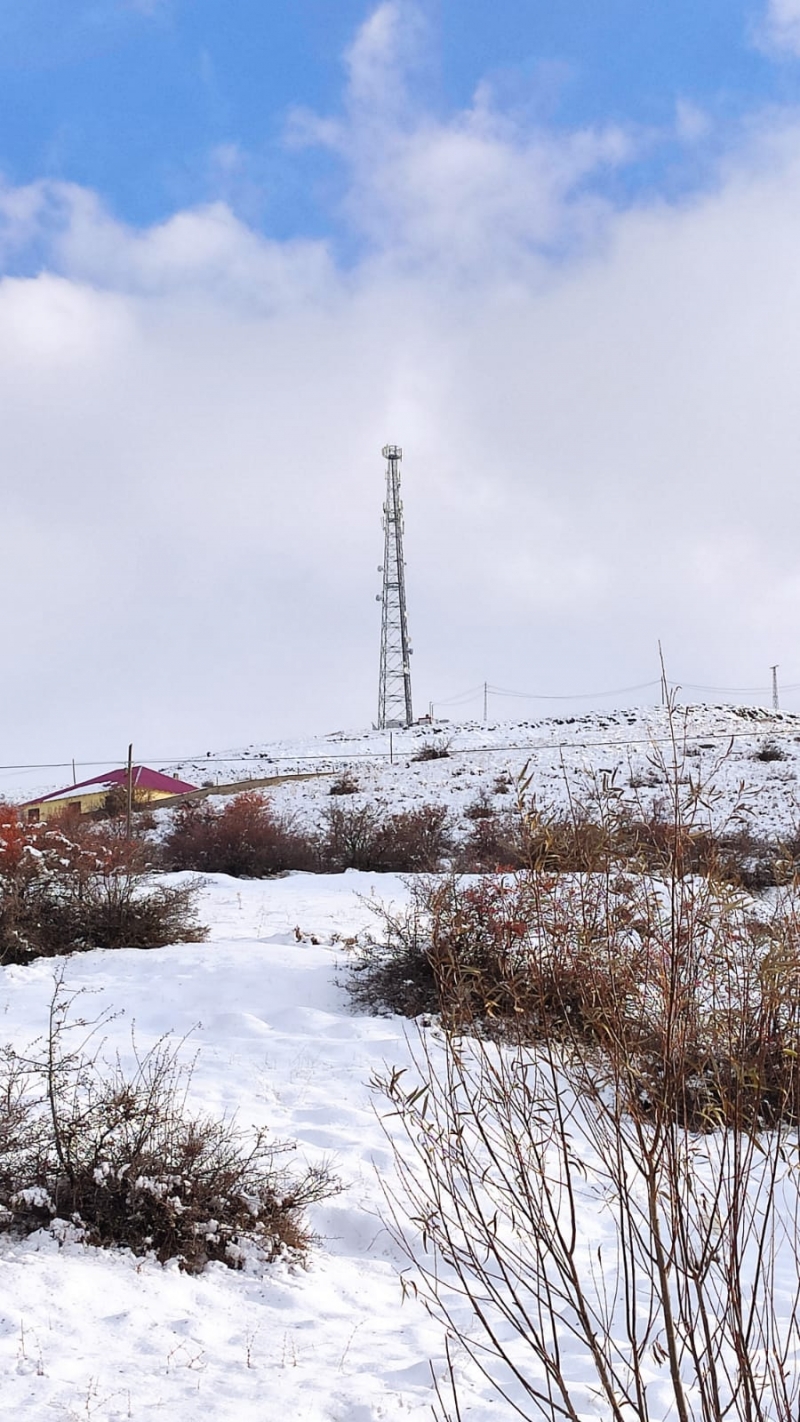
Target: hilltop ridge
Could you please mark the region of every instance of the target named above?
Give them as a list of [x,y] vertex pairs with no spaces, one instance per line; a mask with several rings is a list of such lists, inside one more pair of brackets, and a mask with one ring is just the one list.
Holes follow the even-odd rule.
[[560,806],[597,777],[647,807],[664,796],[666,786],[663,763],[670,764],[676,747],[683,779],[713,789],[712,820],[721,824],[738,806],[756,832],[770,834],[790,832],[800,817],[797,774],[800,767],[800,715],[757,707],[688,705],[675,708],[671,717],[665,707],[646,707],[508,722],[425,722],[392,730],[335,731],[326,735],[261,743],[179,760],[160,768],[200,785],[280,774],[314,774],[317,778],[277,786],[269,793],[279,808],[294,811],[305,824],[317,823],[329,799],[333,779],[345,776],[357,787],[353,795],[400,810],[424,803],[446,804],[458,820],[479,796],[499,807],[507,806],[524,771],[530,778],[529,791],[544,806]]

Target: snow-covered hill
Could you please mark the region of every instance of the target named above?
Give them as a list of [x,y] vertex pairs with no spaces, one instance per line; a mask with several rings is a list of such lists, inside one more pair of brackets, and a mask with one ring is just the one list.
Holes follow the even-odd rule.
[[[336,777],[345,772],[357,783],[360,795],[397,811],[425,803],[446,803],[458,820],[480,794],[501,809],[509,804],[518,778],[526,767],[531,777],[530,791],[543,806],[565,805],[568,793],[580,793],[594,776],[612,782],[628,796],[647,806],[665,794],[661,761],[672,762],[674,735],[685,776],[714,787],[713,818],[722,823],[743,802],[754,831],[766,835],[785,833],[795,827],[800,817],[800,716],[750,707],[678,707],[671,719],[662,707],[589,714],[575,718],[497,724],[437,722],[393,731],[337,732],[321,738],[250,746],[177,762],[162,768],[197,785],[285,774],[311,774],[314,778],[276,787],[270,792],[277,807],[294,811],[308,824],[318,823]],[[432,747],[448,751],[441,759],[416,760],[420,753]],[[760,759],[766,745],[774,748],[776,759]]]

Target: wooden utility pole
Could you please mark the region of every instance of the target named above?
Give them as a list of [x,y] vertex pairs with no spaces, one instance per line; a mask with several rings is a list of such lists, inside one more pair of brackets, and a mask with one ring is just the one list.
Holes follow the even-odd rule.
[[484,686],[483,690],[484,694],[483,699],[483,720],[485,725],[488,721],[488,683],[484,681]]
[[661,671],[661,704],[666,707],[669,703],[669,691],[661,641],[659,639],[658,644],[658,648]]
[[129,842],[131,837],[132,819],[133,791],[132,772],[133,746],[131,742],[128,748],[126,794],[126,838]]

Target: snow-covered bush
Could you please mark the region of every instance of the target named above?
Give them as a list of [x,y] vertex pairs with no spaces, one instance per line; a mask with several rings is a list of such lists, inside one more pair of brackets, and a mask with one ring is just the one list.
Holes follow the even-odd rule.
[[415,762],[427,762],[447,758],[451,756],[450,742],[442,739],[434,739],[427,742],[421,749],[411,756],[411,760]]
[[345,771],[332,781],[328,793],[333,796],[346,796],[358,793],[359,789],[359,783],[350,772]]
[[[543,846],[524,871],[472,881],[429,882],[405,919],[389,918],[383,944],[372,950],[357,980],[360,999],[391,990],[390,1007],[403,1011],[400,978],[415,957],[437,1001],[440,1032],[423,1034],[413,1066],[385,1071],[374,1084],[388,1102],[387,1131],[401,1184],[387,1186],[390,1228],[409,1260],[408,1287],[448,1329],[452,1413],[440,1393],[441,1417],[460,1416],[459,1377],[465,1355],[521,1419],[675,1417],[681,1422],[789,1422],[800,1406],[800,1174],[797,1167],[800,1118],[800,892],[796,880],[764,902],[727,882],[703,817],[712,792],[686,777],[676,737],[672,764],[666,767],[667,811],[631,836],[612,783],[592,819],[574,818],[576,859],[565,868],[539,815],[528,813],[528,829]],[[697,873],[698,845],[709,859]]]
[[383,913],[382,933],[353,960],[348,984],[357,1007],[415,1015],[437,1013],[447,1030],[535,1043],[574,1040],[625,1064],[638,1085],[630,1104],[646,1118],[665,1099],[677,1116],[702,1131],[739,1116],[764,1125],[781,1113],[800,1119],[800,901],[794,889],[784,890],[772,911],[755,914],[747,895],[711,880],[684,876],[669,883],[647,875],[569,875],[523,872],[472,879],[427,879],[414,885],[408,909]]
[[129,946],[148,948],[201,938],[204,934],[195,916],[196,889],[191,883],[171,884],[156,883],[152,874],[150,849],[144,838],[127,838],[122,825],[113,821],[98,823],[73,818],[41,824],[25,824],[13,807],[0,806],[0,963],[11,963],[100,946],[110,948]]
[[49,1033],[43,1048],[26,1059],[7,1052],[0,1062],[0,1229],[20,1233],[67,1228],[90,1245],[127,1247],[137,1254],[151,1253],[162,1262],[175,1258],[186,1272],[199,1273],[211,1259],[238,1269],[251,1249],[269,1260],[286,1250],[305,1251],[311,1239],[303,1221],[303,1208],[339,1188],[327,1169],[311,1168],[293,1177],[281,1163],[290,1146],[270,1139],[265,1131],[244,1132],[234,1121],[190,1113],[185,1104],[190,1075],[165,1041],[139,1058],[130,1074],[87,1051],[87,1043],[103,1024],[68,1018],[74,1001],[58,987],[52,1004]]

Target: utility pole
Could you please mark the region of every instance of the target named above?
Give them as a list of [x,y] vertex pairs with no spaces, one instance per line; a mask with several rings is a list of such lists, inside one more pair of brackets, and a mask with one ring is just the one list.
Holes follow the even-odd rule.
[[131,838],[133,793],[132,770],[133,745],[131,743],[128,748],[126,793],[126,838],[129,842]]
[[779,698],[777,672],[779,663],[771,666],[772,678],[772,702],[773,710],[779,711]]
[[485,725],[488,721],[488,683],[484,681],[484,685],[483,692],[484,690],[483,703],[483,720]]
[[410,726],[413,722],[410,664],[411,647],[408,634],[405,583],[405,565],[403,553],[403,507],[400,497],[400,465],[402,448],[388,444],[381,452],[387,461],[385,502],[383,506],[384,560],[378,571],[383,574],[383,589],[376,599],[382,603],[378,723],[379,729],[397,726]]
[[659,639],[658,644],[659,658],[661,670],[661,705],[665,707],[669,704],[669,691],[661,641]]

